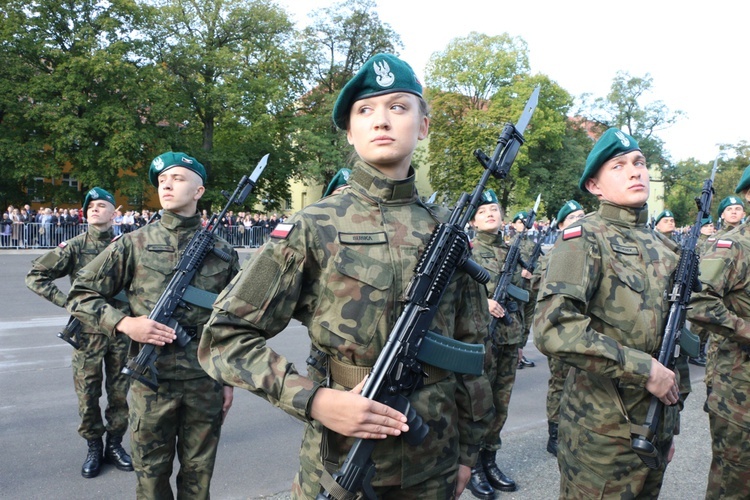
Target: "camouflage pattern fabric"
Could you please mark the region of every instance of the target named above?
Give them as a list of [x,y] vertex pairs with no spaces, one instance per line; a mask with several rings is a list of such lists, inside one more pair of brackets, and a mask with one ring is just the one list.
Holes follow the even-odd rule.
[[[530,299],[528,303],[520,304],[521,306],[524,333],[520,343],[521,348],[526,345],[530,335],[536,303],[536,298],[538,290],[533,287],[534,281],[532,275],[532,279],[521,278],[521,280],[517,285],[529,292]],[[528,234],[524,233],[522,237],[522,242],[520,247],[521,253],[521,257],[525,262],[529,259],[534,249],[535,243],[528,238]],[[534,275],[538,272],[539,266],[536,267]]]
[[[518,351],[525,333],[523,318],[523,303],[518,303],[518,312],[510,313],[514,321],[508,326],[500,321],[495,332],[494,345],[486,344],[485,370],[492,385],[493,403],[495,410],[495,415],[491,422],[483,439],[482,448],[497,452],[501,447],[500,433],[507,419],[510,399],[516,376],[518,361]],[[502,234],[493,234],[478,230],[472,242],[474,259],[490,273],[490,280],[486,286],[488,299],[491,298],[497,285],[509,247],[504,241]],[[521,288],[525,280],[521,275],[522,267],[518,265],[511,282]]]
[[[649,470],[630,447],[630,424],[608,391],[607,384],[614,384],[630,421],[640,424],[644,422],[652,396],[644,387],[649,375],[653,356],[658,353],[669,308],[665,292],[669,286],[678,261],[677,245],[647,228],[647,206],[637,211],[602,202],[598,211],[566,229],[549,255],[549,262],[542,280],[534,322],[534,342],[544,354],[557,357],[573,367],[566,378],[560,410],[558,462],[561,470],[561,498],[584,498],[587,492],[612,496],[616,492],[635,497],[657,495],[665,470]],[[678,406],[665,407],[656,436],[664,454],[668,450],[679,418]]]
[[[109,339],[84,321],[82,329],[80,350],[73,350],[72,359],[73,377],[81,421],[78,431],[81,436],[88,440],[100,438],[106,430],[112,436],[121,436],[126,432],[128,413],[127,395],[129,384],[129,377],[120,373],[126,361],[128,339],[123,333]],[[112,230],[100,231],[90,225],[88,231],[62,243],[58,247],[34,260],[31,269],[26,277],[26,284],[29,289],[60,307],[65,307],[67,295],[58,288],[54,281],[68,275],[72,284],[77,272],[89,263],[109,245],[115,235]],[[106,428],[103,420],[99,400],[102,394],[106,371],[106,382],[107,404],[105,410]],[[117,303],[112,305],[126,314],[129,310],[127,304]]]
[[[179,498],[208,498],[210,483],[219,437],[222,414],[222,387],[206,375],[197,360],[198,339],[194,339],[182,348],[175,343],[162,346],[156,363],[159,385],[156,393],[137,380],[131,383],[131,411],[130,418],[132,458],[138,482],[138,498],[173,498],[169,483],[176,446],[181,466],[177,481]],[[133,316],[149,315],[167,285],[182,253],[196,231],[201,229],[200,216],[183,217],[165,210],[160,221],[123,235],[80,272],[71,289],[67,304],[71,313],[82,321],[94,324],[111,337],[115,335],[117,323],[124,317],[123,313],[107,305],[105,301],[123,289],[128,297]],[[215,247],[231,257],[228,263],[209,252],[191,285],[209,292],[219,293],[239,270],[239,259],[236,251],[224,240],[217,238]],[[189,310],[179,306],[174,316],[182,326],[196,326],[200,337],[201,326],[209,319],[210,310],[191,305]]]
[[[300,374],[285,357],[269,348],[265,341],[282,331],[293,317],[306,326],[313,346],[344,364],[373,367],[401,311],[404,292],[437,221],[449,215],[443,208],[429,209],[418,201],[413,172],[405,180],[391,180],[360,160],[355,166],[346,191],[312,204],[288,219],[292,231],[272,238],[215,301],[214,311],[202,338],[199,354],[204,369],[217,380],[255,393],[306,423],[300,455],[299,491],[320,491],[314,478],[320,476],[323,428],[309,416],[312,397],[326,378],[316,370],[310,370],[309,378]],[[486,376],[470,377],[451,373],[447,378],[419,389],[409,399],[431,430],[422,445],[412,448],[393,436],[378,442],[372,457],[378,469],[372,485],[408,488],[447,473],[460,463],[471,466],[476,462],[479,443],[492,408],[491,393]],[[489,316],[483,290],[463,272],[455,273],[442,300],[431,331],[466,342],[479,343],[485,338]],[[327,431],[330,453],[329,460],[340,465],[354,440]],[[332,388],[344,389],[334,382]]]
[[691,322],[711,332],[718,340],[712,363],[710,386],[711,390],[706,403],[710,418],[713,447],[713,455],[707,497],[716,498],[717,491],[728,491],[730,498],[733,493],[750,491],[750,449],[747,438],[750,427],[750,404],[747,399],[750,392],[750,308],[750,296],[747,292],[750,287],[750,227],[746,222],[720,238],[703,254],[700,269],[700,279],[703,285],[702,291],[693,294],[688,316]]

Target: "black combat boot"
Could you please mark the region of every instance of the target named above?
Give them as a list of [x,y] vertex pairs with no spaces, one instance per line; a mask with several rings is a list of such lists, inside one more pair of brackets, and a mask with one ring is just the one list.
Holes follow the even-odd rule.
[[488,450],[480,449],[479,459],[483,467],[489,483],[495,489],[506,492],[512,492],[516,490],[516,483],[502,472],[498,467],[495,460],[496,452]]
[[547,451],[553,455],[557,457],[558,441],[558,424],[549,420],[548,424],[548,428],[549,438],[547,444]]
[[106,446],[104,453],[106,460],[113,464],[117,469],[125,471],[134,471],[131,458],[121,445],[122,436],[113,436],[107,433]]
[[468,487],[474,496],[480,499],[487,500],[495,499],[495,491],[489,483],[486,476],[484,469],[480,462],[478,462],[475,467],[471,469],[471,478]]
[[100,473],[101,463],[103,459],[103,447],[101,438],[97,438],[92,440],[87,440],[88,446],[88,453],[85,461],[82,467],[81,472],[82,476],[88,478],[96,477]]

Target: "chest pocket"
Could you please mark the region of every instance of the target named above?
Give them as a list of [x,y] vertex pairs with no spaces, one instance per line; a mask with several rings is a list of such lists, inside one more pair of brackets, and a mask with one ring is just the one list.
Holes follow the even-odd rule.
[[[325,276],[320,277],[326,283],[313,319],[330,334],[328,342],[331,347],[345,349],[346,344],[352,343],[362,346],[370,346],[374,336],[385,319],[384,315],[389,306],[390,290],[394,277],[387,251],[387,245],[370,245],[359,249],[366,250],[366,254],[346,246],[342,246]],[[379,352],[380,342],[374,346]],[[321,339],[325,344],[327,339]]]
[[177,253],[174,251],[161,251],[157,252],[151,251],[142,252],[141,257],[135,270],[130,292],[138,295],[143,298],[147,298],[155,302],[148,307],[153,307],[163,291],[166,287],[177,263]]

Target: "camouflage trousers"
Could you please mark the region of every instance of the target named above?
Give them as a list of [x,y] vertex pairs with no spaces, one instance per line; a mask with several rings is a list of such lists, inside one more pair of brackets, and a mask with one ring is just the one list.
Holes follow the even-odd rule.
[[[560,471],[560,499],[570,500],[577,499],[656,499],[659,495],[664,475],[665,466],[658,470],[650,470],[631,448],[630,439],[601,435],[574,423],[564,412],[560,417],[558,445],[558,463]],[[662,449],[663,457],[666,450]]]
[[134,381],[131,386],[130,424],[132,457],[137,479],[136,498],[154,500],[174,498],[169,481],[176,452],[181,466],[176,479],[177,499],[207,499],[220,436],[221,426],[223,397],[221,384],[207,376],[188,380],[161,380],[157,392],[153,391],[139,381]]
[[547,358],[550,374],[548,381],[548,389],[546,399],[546,414],[548,422],[558,423],[560,414],[560,404],[563,392],[564,385],[570,366],[557,358],[551,356]]
[[500,433],[508,417],[508,409],[512,391],[515,381],[518,362],[518,354],[519,344],[497,345],[488,349],[495,356],[487,369],[487,373],[492,389],[495,414],[482,441],[481,448],[497,452],[501,447]]
[[[401,489],[399,485],[393,486],[372,487],[378,499],[411,500],[451,500],[455,498],[454,494],[456,486],[458,466],[455,467],[406,489]],[[291,494],[292,499],[303,499],[314,500],[322,490],[319,483],[321,471],[317,470],[307,470],[301,467],[294,479]]]
[[126,362],[129,339],[125,334],[118,334],[114,341],[108,335],[83,333],[81,337],[81,348],[73,351],[72,364],[75,390],[78,398],[79,414],[81,421],[78,432],[85,440],[99,439],[105,433],[105,425],[103,421],[99,402],[102,394],[102,386],[105,385],[107,396],[107,404],[104,414],[106,421],[106,431],[112,436],[122,436],[127,429],[128,419],[128,410],[127,395],[130,377],[120,373]]
[[723,499],[721,500],[747,499],[750,491],[750,430],[739,426],[735,423],[720,417],[713,412],[709,412],[710,429],[712,437],[712,460],[708,480],[706,495],[706,500]]

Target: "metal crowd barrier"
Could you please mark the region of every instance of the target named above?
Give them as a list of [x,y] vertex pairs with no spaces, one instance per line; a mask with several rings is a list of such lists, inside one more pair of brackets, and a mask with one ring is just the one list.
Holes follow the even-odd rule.
[[[56,247],[61,243],[82,233],[87,230],[87,224],[63,225],[56,225],[40,223],[25,223],[23,224],[13,224],[11,233],[7,235],[0,234],[0,249],[47,249]],[[270,229],[263,227],[251,227],[247,229],[243,226],[221,227],[217,233],[235,247],[250,248],[258,248],[266,242],[270,233]]]

